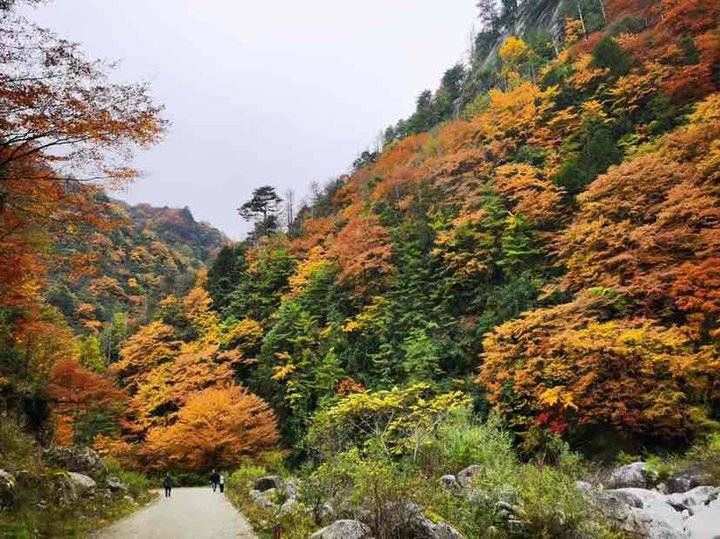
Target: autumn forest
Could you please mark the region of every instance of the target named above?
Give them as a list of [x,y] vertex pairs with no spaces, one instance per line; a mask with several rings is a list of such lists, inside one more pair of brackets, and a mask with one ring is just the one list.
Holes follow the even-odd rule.
[[[448,68],[436,89],[419,94],[414,114],[386,128],[381,145],[360,152],[348,172],[313,188],[309,200],[299,204],[270,185],[258,184],[249,200],[238,201],[238,215],[252,231],[239,243],[194,218],[190,210],[133,206],[114,199],[109,191],[133,181],[132,155],[160,142],[170,127],[146,85],[114,82],[112,65],[89,57],[76,45],[18,15],[12,2],[0,2],[0,466],[18,477],[13,495],[0,490],[0,529],[25,537],[22,519],[44,526],[19,490],[36,488],[18,472],[31,466],[51,474],[44,455],[53,448],[90,447],[128,482],[152,481],[170,471],[179,483],[192,484],[215,467],[227,471],[233,501],[261,533],[280,521],[289,537],[305,537],[338,519],[356,519],[376,537],[624,537],[631,532],[654,538],[651,525],[639,531],[602,508],[602,495],[578,496],[577,482],[611,484],[604,475],[621,465],[643,462],[649,492],[689,471],[706,474],[699,485],[720,485],[720,2],[699,0],[485,0],[479,3],[478,27],[468,61]],[[246,494],[255,479],[268,473],[299,483],[298,492],[259,502]],[[425,519],[458,535],[424,535],[397,524],[399,503],[421,506]],[[474,465],[474,497],[458,472]],[[688,524],[672,537],[702,537]],[[460,486],[436,487],[455,473]]]

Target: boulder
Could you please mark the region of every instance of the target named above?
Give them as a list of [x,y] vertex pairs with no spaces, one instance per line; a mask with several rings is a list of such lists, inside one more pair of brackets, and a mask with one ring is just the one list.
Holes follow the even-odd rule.
[[455,475],[447,474],[448,475],[443,475],[440,479],[442,486],[446,489],[452,491],[456,491],[460,488],[460,484],[459,484]]
[[110,491],[114,493],[122,492],[123,493],[127,492],[128,490],[127,486],[121,482],[119,478],[112,476],[113,477],[108,477],[105,484]]
[[274,489],[269,489],[265,491],[261,491],[254,489],[249,492],[249,494],[254,503],[260,507],[267,508],[271,508],[275,507],[275,503],[270,499],[275,496],[276,490]]
[[421,507],[414,503],[400,503],[389,504],[385,507],[383,523],[391,537],[419,539],[463,539],[461,534],[452,527],[444,523],[436,523],[424,516]]
[[482,469],[480,465],[472,465],[457,473],[456,476],[457,481],[461,486],[465,487],[469,486],[475,476],[479,474]]
[[666,482],[667,489],[669,493],[680,493],[688,491],[698,486],[711,485],[713,484],[713,476],[706,472],[699,470],[695,470],[691,471],[687,471],[673,475]]
[[589,482],[583,481],[576,481],[576,487],[578,491],[587,496],[587,495],[591,495],[593,491],[593,486]]
[[635,488],[626,488],[611,490],[599,493],[596,497],[599,509],[609,518],[614,521],[620,529],[628,533],[652,539],[708,539],[717,537],[720,530],[720,488],[716,487],[700,486],[686,492],[665,495],[657,491]]
[[606,487],[610,489],[629,488],[636,488],[645,489],[651,487],[657,479],[657,475],[649,470],[644,462],[635,462],[615,469],[607,482]]
[[283,481],[281,477],[276,475],[269,475],[257,479],[254,484],[254,489],[262,492],[267,490],[272,489],[282,490],[283,486]]
[[428,519],[425,518],[417,523],[415,527],[415,532],[412,536],[413,538],[422,539],[463,539],[463,536],[455,529],[451,526],[445,523],[434,523]]
[[720,497],[720,487],[700,486],[686,492],[670,494],[665,497],[667,503],[678,511],[687,511],[692,516],[697,510],[707,506],[712,502],[716,500]]
[[76,503],[78,496],[78,490],[68,474],[64,472],[58,472],[46,478],[48,493],[53,505],[65,507]]
[[86,475],[80,473],[74,472],[68,472],[67,474],[69,478],[71,483],[77,494],[81,495],[87,492],[95,489],[97,485],[95,481],[90,477]]
[[91,449],[86,447],[53,447],[45,451],[45,459],[51,464],[55,466],[69,471],[88,475],[96,479],[105,477],[107,474],[107,469],[98,453]]
[[291,497],[286,499],[284,503],[280,507],[280,512],[284,514],[291,513],[295,511],[299,505],[296,497]]
[[650,490],[633,488],[619,490],[640,499],[641,507],[632,508],[630,512],[632,525],[629,531],[636,530],[644,534],[650,539],[667,539],[684,537],[684,521],[688,514],[675,510],[666,500],[666,496],[658,492]]
[[289,498],[295,498],[298,496],[299,488],[299,481],[296,479],[291,479],[283,482],[281,488],[282,492]]
[[311,535],[309,539],[371,539],[372,536],[370,528],[366,525],[356,520],[338,520],[316,532]]
[[12,474],[4,470],[0,469],[0,510],[3,506],[11,504],[14,498],[16,483],[16,479]]
[[695,513],[685,521],[685,531],[688,537],[695,539],[704,539],[717,538],[720,534],[720,498],[714,498],[705,505],[694,508]]

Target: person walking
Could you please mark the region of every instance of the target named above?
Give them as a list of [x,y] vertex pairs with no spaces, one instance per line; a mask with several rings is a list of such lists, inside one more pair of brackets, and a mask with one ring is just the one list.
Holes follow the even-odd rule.
[[224,475],[222,474],[220,474],[219,479],[219,488],[221,493],[225,492],[224,491]]
[[165,477],[163,481],[163,485],[165,493],[166,498],[171,496],[171,492],[173,485],[172,479],[170,476],[169,472],[167,472]]
[[214,468],[210,477],[210,480],[213,492],[215,492],[219,484],[220,480],[220,476]]

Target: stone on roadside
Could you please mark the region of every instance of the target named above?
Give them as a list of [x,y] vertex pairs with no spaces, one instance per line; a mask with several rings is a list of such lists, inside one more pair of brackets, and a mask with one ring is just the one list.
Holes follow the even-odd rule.
[[276,490],[274,489],[269,489],[265,491],[261,491],[254,489],[249,492],[250,497],[255,504],[256,505],[263,508],[271,508],[275,507],[275,503],[270,499],[275,494]]
[[73,487],[79,495],[81,495],[87,492],[95,489],[97,485],[95,481],[90,477],[84,474],[75,472],[67,472],[67,474]]
[[48,494],[50,495],[51,505],[63,506],[64,507],[74,504],[78,498],[78,490],[67,472],[60,472],[53,474],[45,480],[48,485]]
[[309,539],[370,539],[372,536],[370,528],[361,522],[356,520],[338,520],[316,532],[311,535]]
[[106,485],[109,490],[114,493],[123,492],[127,492],[128,490],[127,486],[117,477],[112,476],[107,478]]
[[45,450],[44,454],[47,461],[54,466],[73,472],[85,474],[97,479],[107,476],[107,469],[98,453],[87,447],[53,447]]
[[282,490],[283,486],[283,480],[280,476],[274,475],[269,475],[257,479],[254,484],[254,490],[262,492],[267,490],[272,489]]

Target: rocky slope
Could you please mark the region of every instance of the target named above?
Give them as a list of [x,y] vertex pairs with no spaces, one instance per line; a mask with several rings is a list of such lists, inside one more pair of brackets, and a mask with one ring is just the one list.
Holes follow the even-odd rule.
[[483,69],[491,69],[495,67],[498,61],[498,51],[503,42],[510,36],[525,36],[529,31],[536,32],[548,32],[556,42],[561,39],[564,21],[562,16],[563,0],[538,0],[524,2],[519,5],[515,21],[501,30],[489,48],[489,52],[476,59],[477,64]]

